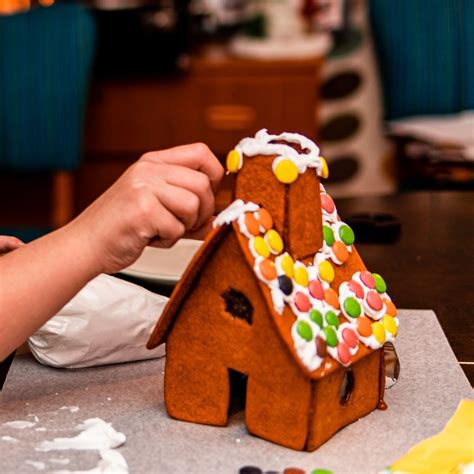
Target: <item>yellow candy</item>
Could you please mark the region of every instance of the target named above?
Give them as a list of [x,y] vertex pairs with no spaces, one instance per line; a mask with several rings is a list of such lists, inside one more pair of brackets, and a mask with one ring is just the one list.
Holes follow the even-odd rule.
[[270,250],[267,244],[263,238],[264,237],[258,236],[253,239],[253,247],[257,254],[267,259],[270,255]]
[[282,269],[287,277],[292,278],[294,277],[294,262],[291,256],[289,255],[286,255],[282,256],[280,264]]
[[236,173],[239,169],[241,161],[241,157],[239,152],[238,151],[234,149],[229,152],[227,156],[226,163],[227,171],[231,173]]
[[374,322],[372,325],[372,330],[376,340],[381,344],[384,344],[386,338],[384,326],[379,322]]
[[397,329],[398,329],[395,321],[392,316],[388,315],[385,315],[382,320],[384,328],[391,334],[394,336],[397,334]]
[[307,287],[309,282],[309,276],[306,267],[302,266],[296,266],[294,270],[294,278],[296,282],[297,283],[303,287]]
[[295,181],[298,177],[298,169],[296,165],[292,161],[288,159],[283,159],[275,166],[274,171],[275,175],[279,181],[285,184],[289,184]]
[[322,279],[327,282],[330,283],[334,280],[335,276],[335,272],[333,266],[329,263],[330,262],[326,260],[319,263],[318,268],[319,274],[321,278]]
[[283,250],[284,247],[283,242],[281,237],[277,231],[273,229],[270,229],[265,235],[265,240],[270,247],[270,250],[275,254],[280,254]]
[[321,176],[326,179],[329,175],[329,171],[328,167],[327,162],[324,157],[320,156],[320,158],[322,165]]

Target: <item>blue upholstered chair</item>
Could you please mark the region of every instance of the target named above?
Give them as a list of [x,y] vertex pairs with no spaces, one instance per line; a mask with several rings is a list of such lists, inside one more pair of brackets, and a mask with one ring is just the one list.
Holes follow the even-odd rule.
[[38,170],[50,170],[54,177],[52,224],[56,226],[66,223],[73,213],[72,187],[72,172],[79,164],[81,150],[82,126],[94,49],[94,23],[91,14],[83,7],[72,2],[45,8],[36,8],[24,13],[0,17],[0,171],[11,170],[30,172]]
[[433,115],[450,114],[474,108],[474,0],[370,0],[370,14],[373,33],[384,90],[386,119],[392,119],[416,115]]

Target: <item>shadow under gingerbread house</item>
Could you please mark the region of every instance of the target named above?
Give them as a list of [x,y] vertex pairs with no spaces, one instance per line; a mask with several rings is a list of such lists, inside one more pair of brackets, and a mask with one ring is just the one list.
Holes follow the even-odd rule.
[[195,256],[175,290],[148,343],[150,349],[166,341],[167,353],[164,386],[166,408],[170,416],[185,421],[221,426],[227,424],[231,392],[230,373],[237,372],[247,377],[245,408],[245,422],[249,432],[264,439],[295,449],[313,451],[343,427],[383,405],[384,379],[383,344],[394,339],[398,326],[397,311],[386,292],[386,285],[381,276],[367,271],[353,244],[354,235],[350,227],[340,220],[334,203],[320,183],[320,177],[328,177],[327,165],[315,143],[297,134],[270,135],[263,129],[253,138],[243,139],[227,157],[227,172],[235,173],[234,202],[216,218],[215,227]]

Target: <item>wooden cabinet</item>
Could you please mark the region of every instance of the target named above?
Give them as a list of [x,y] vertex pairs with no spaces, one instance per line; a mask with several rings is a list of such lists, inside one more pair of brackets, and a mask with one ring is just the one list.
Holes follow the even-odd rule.
[[[252,135],[261,128],[268,128],[270,132],[296,131],[315,138],[317,131],[317,124],[315,116],[319,73],[322,61],[318,59],[301,61],[259,61],[231,58],[220,50],[209,51],[192,57],[188,70],[174,77],[160,78],[105,80],[95,82],[92,87],[85,131],[85,159],[83,168],[78,176],[79,208],[83,207],[116,178],[126,166],[145,152],[197,141],[206,142],[218,157],[224,158],[228,151],[244,136]],[[80,186],[85,179],[89,185]]]

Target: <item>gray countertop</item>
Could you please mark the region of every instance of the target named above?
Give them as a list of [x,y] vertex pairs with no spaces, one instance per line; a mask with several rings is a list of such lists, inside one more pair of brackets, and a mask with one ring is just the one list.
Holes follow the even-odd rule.
[[[255,465],[265,470],[281,471],[290,466],[308,470],[323,466],[337,473],[377,472],[398,458],[417,442],[440,431],[454,412],[460,398],[472,398],[472,390],[453,353],[432,311],[401,310],[400,315],[401,324],[396,346],[402,367],[399,382],[385,394],[389,410],[375,412],[344,429],[313,453],[298,452],[255,438],[246,432],[241,413],[233,415],[227,428],[204,426],[172,420],[167,416],[163,400],[164,359],[85,369],[65,370],[41,366],[30,356],[21,356],[15,360],[0,399],[0,470],[1,474],[41,472],[24,461],[45,462],[45,473],[59,469],[82,470],[94,468],[100,458],[97,452],[62,451],[58,452],[35,452],[40,441],[77,435],[75,426],[88,418],[99,417],[113,424],[114,428],[127,436],[127,442],[119,450],[127,460],[131,473],[238,473],[240,466]],[[34,428],[17,429],[1,425],[6,422],[16,420],[33,420],[38,419]],[[71,461],[66,467],[53,464],[51,458],[67,458]],[[19,442],[2,441],[3,436],[15,437]],[[61,407],[79,406],[75,413]],[[39,426],[47,430],[36,431]]]

